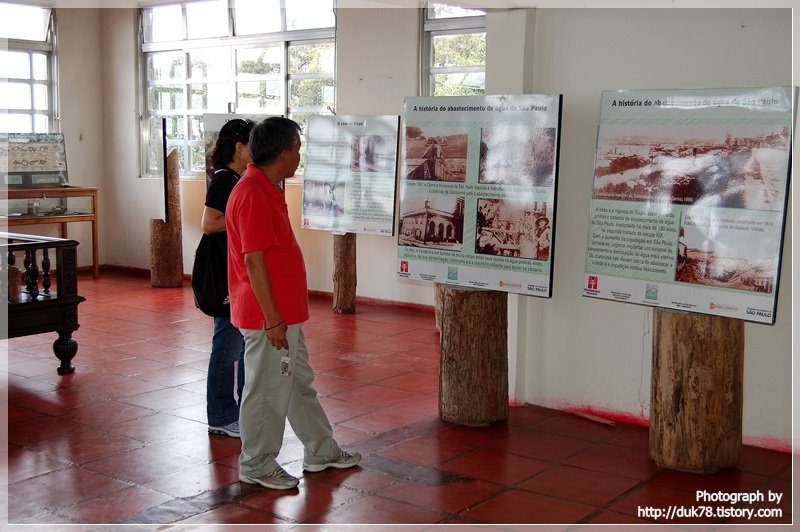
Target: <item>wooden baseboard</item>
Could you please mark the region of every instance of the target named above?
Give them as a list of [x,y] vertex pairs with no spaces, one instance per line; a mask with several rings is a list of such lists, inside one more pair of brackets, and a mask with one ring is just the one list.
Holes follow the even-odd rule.
[[[356,296],[356,303],[372,306],[392,307],[393,308],[423,312],[434,314],[434,309],[433,305],[426,305],[414,303],[389,300],[359,296]],[[309,290],[309,295],[312,296],[332,300],[333,296],[332,292]]]
[[[394,308],[434,314],[434,306],[375,298],[356,296],[356,303],[371,306],[389,307]],[[123,266],[111,265],[100,265],[100,272],[116,272],[145,277],[150,278],[150,269]],[[332,292],[309,290],[309,296],[332,300],[333,296]],[[78,273],[92,273],[92,266],[83,266],[78,268]],[[191,274],[184,274],[184,280],[191,280]]]

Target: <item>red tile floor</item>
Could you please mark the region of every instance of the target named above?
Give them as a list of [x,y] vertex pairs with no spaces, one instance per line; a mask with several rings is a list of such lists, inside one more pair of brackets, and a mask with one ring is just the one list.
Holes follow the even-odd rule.
[[[297,490],[275,491],[237,482],[238,439],[207,435],[205,420],[205,379],[212,321],[195,309],[190,288],[152,288],[147,275],[111,271],[96,280],[82,274],[78,291],[88,299],[80,307],[79,350],[73,376],[58,376],[51,348],[53,333],[3,341],[8,363],[8,522],[13,523],[87,523],[149,524],[268,523],[292,528],[294,524],[376,523],[436,524],[603,523],[626,524],[671,523],[791,523],[791,455],[745,446],[738,469],[706,477],[658,469],[647,456],[648,429],[623,423],[611,428],[567,413],[534,406],[511,407],[509,420],[486,428],[467,428],[440,421],[437,414],[439,340],[432,313],[421,310],[360,304],[355,315],[337,315],[330,310],[330,299],[313,297],[306,332],[318,391],[340,442],[365,456],[359,468],[302,475],[302,447],[289,430],[279,461],[302,480]],[[779,510],[783,516],[748,520],[744,517],[654,518],[654,511],[671,507],[697,512],[723,507],[740,513],[749,509]],[[696,489],[715,493],[781,493],[782,501],[757,503],[697,502]]]

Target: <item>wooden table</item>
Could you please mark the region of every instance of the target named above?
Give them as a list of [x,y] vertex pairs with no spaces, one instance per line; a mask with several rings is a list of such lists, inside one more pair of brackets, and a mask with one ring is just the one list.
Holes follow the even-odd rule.
[[42,236],[0,232],[0,272],[9,277],[0,284],[0,298],[8,301],[8,339],[57,331],[59,337],[53,344],[53,352],[60,362],[57,372],[62,375],[71,374],[76,370],[71,362],[78,350],[78,343],[71,335],[79,328],[78,317],[78,305],[86,299],[78,294],[76,269],[78,241]]
[[10,213],[7,219],[8,228],[27,225],[60,224],[60,238],[67,238],[67,224],[74,222],[92,222],[92,251],[93,273],[94,278],[99,278],[98,221],[97,187],[57,186],[40,187],[36,186],[22,187],[10,186],[6,189],[0,190],[0,199],[6,200],[13,199],[41,199],[87,197],[91,198],[91,212],[74,212],[68,210],[62,213],[46,213],[32,214],[24,213],[15,216]]

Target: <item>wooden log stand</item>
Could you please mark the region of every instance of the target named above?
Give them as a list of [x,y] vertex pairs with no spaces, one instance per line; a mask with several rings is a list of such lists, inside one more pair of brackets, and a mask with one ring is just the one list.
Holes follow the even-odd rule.
[[334,289],[332,307],[334,312],[342,314],[350,314],[355,313],[356,307],[355,303],[356,297],[357,276],[356,265],[356,233],[347,233],[342,235],[334,235],[334,269],[332,277]]
[[441,347],[439,413],[442,420],[468,426],[485,426],[508,418],[507,292],[478,290],[448,285],[441,285],[442,306],[441,311]]
[[167,157],[167,223],[160,219],[150,219],[151,236],[150,240],[151,260],[151,287],[181,287],[183,283],[183,269],[182,236],[180,204],[179,161],[177,150],[172,149]]
[[650,455],[657,465],[668,469],[707,474],[738,465],[742,439],[744,325],[743,320],[668,310],[656,309],[654,313],[653,340],[653,356],[649,440]]

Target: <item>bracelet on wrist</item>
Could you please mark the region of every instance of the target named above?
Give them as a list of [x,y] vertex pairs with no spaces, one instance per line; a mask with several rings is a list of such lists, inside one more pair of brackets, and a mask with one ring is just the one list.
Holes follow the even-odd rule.
[[265,327],[265,331],[268,331],[278,327],[279,326],[284,323],[284,320],[282,320],[280,321],[274,325],[269,327]]

